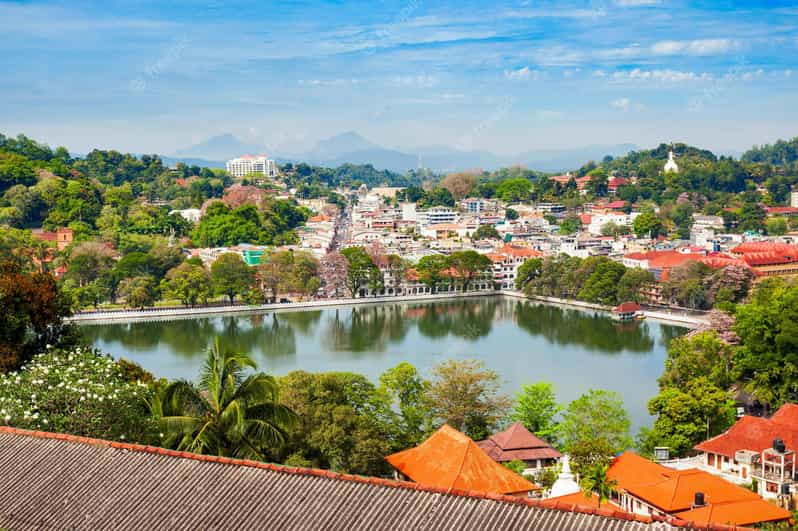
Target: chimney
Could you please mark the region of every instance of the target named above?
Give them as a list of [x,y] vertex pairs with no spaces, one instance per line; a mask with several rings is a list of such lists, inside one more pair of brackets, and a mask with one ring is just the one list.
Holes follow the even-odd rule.
[[693,508],[697,508],[705,506],[705,500],[704,493],[702,492],[696,492],[694,496],[694,499]]

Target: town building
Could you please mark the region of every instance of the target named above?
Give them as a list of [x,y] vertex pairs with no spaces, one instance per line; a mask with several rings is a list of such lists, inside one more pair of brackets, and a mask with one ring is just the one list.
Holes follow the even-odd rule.
[[699,444],[694,449],[699,452],[696,462],[700,468],[737,483],[749,483],[753,478],[757,480],[759,494],[766,498],[776,498],[781,495],[795,493],[795,451],[798,447],[798,404],[785,404],[769,418],[765,418],[747,415],[740,417],[734,425],[725,432]]
[[793,190],[790,195],[790,206],[794,208],[798,208],[798,190]]
[[763,499],[755,493],[743,487],[736,485],[708,472],[694,468],[683,470],[668,468],[627,451],[616,458],[607,471],[607,478],[615,482],[615,491],[610,501],[624,511],[649,516],[672,516],[701,525],[722,524],[745,526],[769,522],[789,522],[793,516],[791,512]]
[[798,274],[798,246],[794,245],[770,242],[745,242],[731,249],[731,253],[750,266],[759,277],[793,275]]
[[515,283],[520,266],[527,260],[533,258],[538,258],[543,256],[542,252],[525,246],[506,244],[497,250],[486,254],[493,264],[493,279],[496,286],[500,289],[515,289]]
[[35,239],[55,243],[56,248],[58,251],[62,251],[73,242],[74,237],[73,230],[67,227],[60,227],[55,232],[38,230],[35,229],[31,231],[31,236]]
[[459,202],[458,207],[467,213],[478,214],[487,211],[496,211],[498,206],[497,202],[493,200],[481,198],[468,198]]
[[443,425],[426,440],[416,447],[390,455],[385,459],[396,469],[398,474],[424,486],[450,490],[470,490],[488,493],[526,496],[532,492],[540,490],[540,487],[532,483],[491,459],[474,441],[464,434],[447,425]]
[[450,208],[441,206],[437,206],[428,209],[416,211],[416,219],[419,225],[423,226],[445,224],[456,224],[459,220],[459,216],[458,212]]
[[664,166],[664,172],[667,173],[671,172],[675,173],[679,173],[679,168],[674,158],[674,154],[672,150],[668,154],[668,160]]
[[232,176],[236,178],[241,178],[250,174],[258,174],[273,178],[277,176],[277,167],[275,161],[269,158],[265,155],[244,155],[227,161],[225,170]]
[[517,422],[510,425],[507,429],[492,435],[487,439],[477,442],[478,446],[492,459],[498,463],[507,463],[513,461],[522,461],[526,466],[525,475],[538,473],[543,469],[556,465],[562,454],[545,441],[541,439],[528,430],[522,423]]

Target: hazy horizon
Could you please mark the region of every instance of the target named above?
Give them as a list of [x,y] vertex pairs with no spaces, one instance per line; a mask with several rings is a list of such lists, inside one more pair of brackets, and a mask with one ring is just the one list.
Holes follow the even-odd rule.
[[279,154],[303,152],[320,140],[351,130],[382,146],[411,152],[418,146],[440,145],[506,155],[526,151],[628,143],[647,148],[669,141],[684,142],[723,153],[744,151],[752,146],[798,135],[798,2],[689,2],[661,0],[632,0],[456,2],[387,0],[380,2],[212,2],[198,6],[193,3],[60,1],[0,2],[0,46],[9,74],[1,79],[0,132],[27,136],[80,153],[96,148],[167,155],[225,132]]

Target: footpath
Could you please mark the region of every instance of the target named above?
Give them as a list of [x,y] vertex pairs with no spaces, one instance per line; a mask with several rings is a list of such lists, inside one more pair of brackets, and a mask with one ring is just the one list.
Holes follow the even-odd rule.
[[[421,302],[470,298],[495,297],[506,297],[586,310],[593,310],[608,313],[612,312],[612,307],[580,301],[551,297],[535,296],[529,297],[521,292],[513,290],[495,291],[452,292],[448,293],[354,298],[327,299],[297,302],[254,305],[231,305],[161,308],[152,308],[140,310],[103,310],[78,313],[67,320],[87,324],[95,323],[163,320],[246,313],[298,311],[307,309],[404,302]],[[707,316],[699,313],[659,309],[643,309],[645,318],[694,328],[708,323]]]

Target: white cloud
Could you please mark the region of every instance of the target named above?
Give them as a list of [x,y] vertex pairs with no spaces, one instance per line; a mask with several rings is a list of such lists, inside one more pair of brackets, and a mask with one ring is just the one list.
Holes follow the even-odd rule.
[[712,73],[697,73],[690,71],[680,71],[668,69],[656,70],[644,70],[637,68],[629,71],[618,71],[613,74],[613,79],[623,81],[623,80],[668,82],[669,83],[691,81],[709,81],[713,79]]
[[518,69],[512,70],[505,70],[504,75],[505,79],[512,80],[538,80],[541,76],[541,72],[537,70],[532,70],[527,66]]
[[304,86],[342,86],[355,85],[360,84],[362,80],[354,78],[350,79],[311,79],[307,80],[303,79],[298,80],[298,84]]
[[434,76],[421,74],[420,75],[395,76],[388,79],[386,83],[390,86],[395,87],[429,88],[436,86],[439,82],[438,78]]
[[634,111],[641,111],[645,109],[645,106],[642,104],[634,102],[627,97],[623,97],[617,99],[610,102],[610,106],[615,109],[625,112]]
[[701,40],[683,41],[676,41],[670,40],[657,42],[651,48],[651,52],[656,55],[668,56],[671,55],[690,55],[697,56],[716,55],[726,53],[739,47],[739,42],[728,39],[699,39]]
[[607,76],[607,73],[604,71],[600,69],[592,72],[592,76],[594,77],[598,77],[603,78]]

